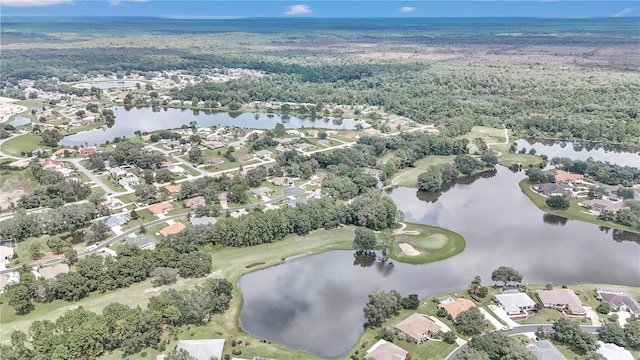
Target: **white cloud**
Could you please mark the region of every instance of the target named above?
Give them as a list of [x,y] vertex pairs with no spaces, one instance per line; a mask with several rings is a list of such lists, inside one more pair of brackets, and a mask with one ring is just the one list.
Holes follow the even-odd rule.
[[68,4],[74,2],[71,0],[0,0],[0,5],[14,7],[30,7],[45,6],[61,4]]
[[400,9],[399,11],[403,13],[409,13],[414,11],[415,9],[414,7],[406,6],[405,6],[401,8]]
[[300,5],[294,5],[289,7],[289,10],[284,13],[287,15],[299,15],[308,14],[312,12],[312,11],[308,5],[302,4],[298,4]]
[[121,2],[116,0],[112,0],[108,2],[110,3],[109,4],[113,6],[117,6],[121,4]]
[[635,8],[626,8],[613,15],[613,17],[620,17],[633,13],[635,10]]

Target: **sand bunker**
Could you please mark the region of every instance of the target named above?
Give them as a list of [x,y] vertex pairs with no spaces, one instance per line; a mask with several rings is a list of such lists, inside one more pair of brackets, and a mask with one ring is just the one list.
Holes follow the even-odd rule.
[[420,254],[421,253],[412,246],[412,245],[405,243],[400,243],[399,246],[403,253],[408,256],[415,256]]

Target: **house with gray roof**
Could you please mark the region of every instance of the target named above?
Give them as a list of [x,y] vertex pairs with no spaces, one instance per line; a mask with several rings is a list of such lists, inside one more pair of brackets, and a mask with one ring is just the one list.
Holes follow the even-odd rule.
[[532,344],[527,346],[527,349],[531,351],[535,355],[538,360],[567,360],[565,356],[550,342],[547,340],[543,340],[539,341],[536,341]]
[[197,360],[210,360],[211,358],[222,359],[222,353],[224,349],[225,341],[224,339],[206,339],[202,340],[180,340],[175,350],[183,349],[188,352],[191,356]]
[[145,249],[154,250],[155,248],[155,239],[153,236],[149,235],[139,235],[134,237],[128,238],[126,240],[126,244],[136,246],[143,250]]
[[218,220],[214,217],[205,216],[199,217],[191,216],[189,219],[191,224],[194,225],[214,225],[217,221]]
[[267,197],[273,193],[273,192],[270,188],[266,187],[261,187],[251,190],[251,193],[260,198],[261,197]]
[[540,194],[541,194],[545,196],[563,196],[567,189],[562,186],[555,183],[546,183],[544,184],[539,184],[534,186],[533,189]]
[[137,175],[131,173],[127,173],[126,176],[121,178],[117,181],[119,185],[123,187],[128,186],[128,187],[133,186],[140,184],[140,181]]
[[128,222],[129,220],[128,216],[122,215],[112,215],[102,220],[103,223],[111,228],[116,226],[120,226]]
[[288,206],[295,208],[299,204],[307,204],[309,199],[305,197],[301,197],[293,200],[288,203]]
[[260,151],[256,151],[255,154],[257,157],[264,158],[269,158],[272,156],[272,152],[268,150],[258,150]]

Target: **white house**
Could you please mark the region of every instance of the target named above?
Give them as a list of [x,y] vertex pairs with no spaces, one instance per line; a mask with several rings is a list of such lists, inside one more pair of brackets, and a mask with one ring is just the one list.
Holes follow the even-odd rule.
[[511,293],[509,294],[499,294],[495,296],[496,299],[500,305],[506,312],[509,315],[517,315],[529,310],[533,310],[535,306],[535,302],[525,293]]

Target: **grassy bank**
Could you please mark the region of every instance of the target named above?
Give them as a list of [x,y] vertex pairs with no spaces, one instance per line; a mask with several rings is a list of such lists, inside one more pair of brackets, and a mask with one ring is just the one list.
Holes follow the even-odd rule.
[[35,150],[39,148],[48,148],[40,144],[41,138],[39,135],[33,134],[25,134],[13,138],[5,142],[1,145],[1,149],[3,153],[14,156],[22,156],[21,152],[29,152]]
[[[407,223],[406,228],[394,234],[395,241],[391,248],[391,258],[397,261],[414,264],[422,264],[442,260],[458,254],[464,250],[466,243],[463,237],[459,234],[446,229],[419,224]],[[421,254],[412,256],[405,255],[399,245],[403,243],[410,245]]]
[[546,204],[546,198],[536,193],[530,188],[533,184],[526,178],[519,183],[522,192],[541,210],[551,214],[575,220],[587,222],[601,226],[627,231],[635,233],[640,233],[640,230],[612,222],[600,220],[592,214],[577,204],[585,199],[572,199],[570,203],[570,208],[566,210],[553,209]]

